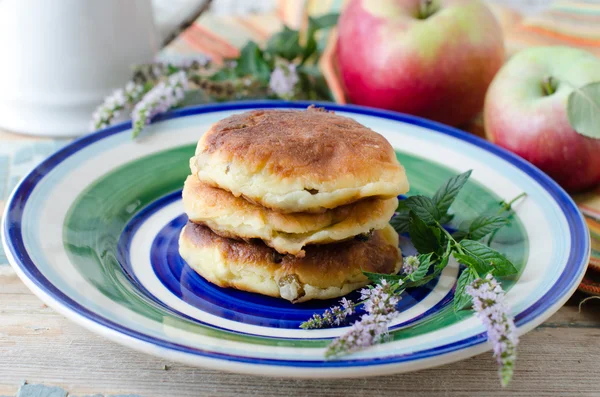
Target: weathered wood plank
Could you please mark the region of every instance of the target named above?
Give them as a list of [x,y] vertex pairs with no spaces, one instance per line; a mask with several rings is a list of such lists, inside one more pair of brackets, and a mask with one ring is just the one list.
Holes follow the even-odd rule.
[[[242,393],[249,395],[276,396],[292,394],[318,396],[343,396],[352,391],[354,395],[440,395],[503,395],[497,383],[495,362],[489,353],[458,363],[410,374],[366,379],[332,380],[301,380],[273,379],[217,372],[169,362],[133,351],[97,336],[72,323],[48,308],[13,277],[0,277],[0,394],[14,394],[23,380],[62,387],[77,395],[100,393],[112,394],[123,393],[139,394],[146,397],[179,396],[238,395]],[[548,395],[598,395],[600,380],[597,376],[597,358],[600,354],[600,304],[595,301],[586,303],[581,314],[574,305],[580,297],[576,297],[570,304],[559,311],[543,326],[523,337],[516,376],[510,390],[515,396]]]

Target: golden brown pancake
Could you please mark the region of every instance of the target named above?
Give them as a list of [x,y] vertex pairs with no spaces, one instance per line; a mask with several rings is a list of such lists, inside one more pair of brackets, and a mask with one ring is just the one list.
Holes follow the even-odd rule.
[[221,287],[231,287],[242,290],[285,299],[295,302],[301,302],[313,299],[327,299],[339,297],[368,284],[368,279],[363,275],[362,270],[373,272],[394,274],[399,270],[401,263],[401,254],[398,248],[398,236],[391,226],[372,233],[371,237],[365,241],[354,239],[338,243],[306,247],[306,255],[302,258],[291,255],[282,255],[258,240],[247,242],[222,237],[211,231],[208,227],[189,222],[182,231],[179,242],[180,254],[193,269],[209,281]]
[[194,175],[187,177],[183,191],[183,200],[185,211],[191,221],[206,225],[221,236],[245,239],[260,238],[268,245],[283,254],[304,255],[303,247],[310,244],[324,244],[344,240],[370,231],[385,228],[398,205],[397,198],[385,199],[369,198],[320,213],[295,213],[283,214],[250,202],[241,197],[235,197],[230,192],[201,183]]
[[203,182],[229,191],[261,205],[282,212],[319,212],[357,201],[366,197],[391,198],[408,191],[408,183],[404,169],[398,161],[392,147],[384,137],[352,119],[319,109],[310,108],[305,111],[283,110],[257,110],[231,116],[214,124],[199,141],[195,155],[190,161],[192,172]]

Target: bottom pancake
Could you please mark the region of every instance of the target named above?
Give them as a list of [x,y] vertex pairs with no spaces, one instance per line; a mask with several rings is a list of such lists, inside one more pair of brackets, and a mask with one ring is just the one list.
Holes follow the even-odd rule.
[[259,240],[247,242],[222,237],[211,231],[208,227],[189,222],[182,231],[179,242],[179,250],[182,257],[192,268],[207,280],[221,287],[229,287],[270,296],[283,298],[293,302],[302,302],[314,299],[329,299],[342,296],[369,283],[362,271],[392,274],[399,272],[401,264],[401,255],[398,245],[398,235],[390,225],[373,233],[367,241],[357,239],[331,244],[307,247],[305,256],[301,258],[290,255],[282,255]]

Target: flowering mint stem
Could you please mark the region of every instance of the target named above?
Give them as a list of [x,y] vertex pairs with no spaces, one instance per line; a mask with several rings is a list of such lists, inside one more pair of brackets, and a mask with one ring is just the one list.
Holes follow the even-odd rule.
[[180,71],[169,76],[167,80],[159,82],[156,86],[149,91],[135,107],[132,114],[132,134],[134,138],[138,136],[145,126],[150,123],[151,119],[157,115],[165,112],[174,106],[178,105],[184,98],[185,92],[188,88],[188,79],[185,71]]
[[120,89],[115,91],[105,99],[104,103],[98,107],[92,116],[92,120],[90,126],[90,130],[93,131],[110,126],[121,113],[121,112],[130,108],[140,99],[145,92],[144,85],[139,83],[129,82],[124,89]]
[[381,342],[385,341],[388,334],[388,323],[400,314],[396,311],[396,306],[400,299],[400,295],[399,290],[402,282],[391,284],[384,279],[374,287],[361,289],[361,298],[366,314],[362,315],[360,320],[355,322],[348,332],[334,340],[328,347],[325,353],[325,357],[332,357],[357,351]]
[[484,278],[476,278],[465,290],[473,298],[473,307],[479,320],[483,323],[487,331],[488,339],[493,344],[493,351],[499,365],[499,373],[502,386],[506,386],[511,380],[514,370],[514,366],[516,359],[516,349],[518,342],[514,321],[505,302],[505,293],[496,279],[490,273]]
[[298,74],[296,70],[296,65],[292,63],[278,62],[270,77],[269,86],[270,90],[280,98],[289,100],[292,99],[295,93],[295,88],[299,81]]
[[328,327],[336,325],[341,325],[345,322],[346,318],[354,313],[355,307],[363,302],[355,303],[344,298],[340,302],[341,306],[335,306],[325,311],[322,315],[314,314],[312,318],[303,323],[299,326],[304,329],[312,329]]
[[[369,311],[373,287],[369,288],[365,288],[361,290],[361,300],[357,302],[350,301],[344,298],[340,301],[341,306],[334,306],[326,310],[323,315],[315,314],[308,321],[301,323],[300,328],[307,329],[314,329],[341,325],[346,321],[348,316],[352,315],[355,311],[355,308],[363,304],[365,305],[365,310]],[[393,295],[400,295],[405,288],[401,288],[410,277],[411,274],[418,269],[420,263],[417,256],[410,256],[403,259],[402,273],[406,276],[402,279],[389,283],[384,279],[381,285],[386,285],[386,291]]]

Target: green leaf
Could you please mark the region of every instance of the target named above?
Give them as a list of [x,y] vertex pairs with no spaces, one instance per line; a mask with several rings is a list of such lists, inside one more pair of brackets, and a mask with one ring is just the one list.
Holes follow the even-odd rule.
[[450,223],[454,218],[454,214],[450,214],[446,213],[440,218],[439,222],[441,225],[445,225]]
[[283,30],[277,33],[270,38],[267,44],[265,51],[269,53],[273,56],[281,57],[291,61],[301,56],[303,52],[303,48],[300,44],[299,32],[295,30],[291,30],[286,25]]
[[454,300],[454,311],[457,312],[466,308],[470,307],[472,304],[472,298],[466,291],[466,287],[472,283],[476,279],[476,275],[468,268],[463,270],[457,282],[453,302]]
[[484,237],[508,224],[508,220],[506,217],[497,215],[480,215],[470,222],[467,221],[462,223],[458,231],[453,234],[453,237],[458,241],[463,239],[480,240]]
[[269,81],[271,69],[268,63],[263,57],[263,53],[256,43],[250,41],[242,48],[235,70],[238,76],[238,77],[247,76],[253,76],[265,83]]
[[458,229],[453,233],[452,234],[453,238],[457,241],[461,241],[463,239],[468,235],[469,231],[468,231],[470,223],[470,221],[463,221],[460,225]]
[[441,259],[435,266],[434,271],[440,271],[440,272],[447,266],[452,250],[452,243],[449,239],[447,242],[445,251],[441,257]]
[[[477,241],[471,240],[464,240],[460,243],[463,250],[481,261],[492,266],[494,275],[502,277],[518,273],[518,271],[509,259],[497,251]],[[477,272],[482,276],[485,274]]]
[[222,81],[231,80],[237,78],[238,76],[235,69],[229,68],[222,68],[211,76],[209,80],[216,81]]
[[[421,279],[416,281],[412,281],[406,280],[404,285],[403,286],[405,289],[418,287],[423,285],[438,277],[441,272],[441,271],[438,272],[434,271],[434,272],[426,276]],[[435,264],[435,260],[433,263]]]
[[319,68],[318,65],[306,65],[306,64],[302,66],[298,66],[297,69],[296,69],[298,73],[303,73],[309,77],[313,78],[317,78],[322,77],[322,73]]
[[336,25],[339,18],[339,14],[337,13],[329,13],[331,14],[326,14],[312,19],[318,31],[320,29],[328,28],[332,27]]
[[438,236],[434,233],[433,229],[426,224],[415,214],[411,211],[409,214],[409,232],[412,243],[419,253],[426,254],[433,252],[437,252],[440,246]]
[[412,281],[418,281],[422,279],[426,276],[428,271],[431,264],[431,258],[433,254],[432,253],[424,255],[422,254],[418,255],[419,265],[417,269],[412,273],[410,274],[409,279]]
[[340,14],[327,14],[316,18],[310,17],[309,16],[305,44],[302,56],[301,64],[304,64],[305,61],[317,52],[317,43],[315,35],[318,30],[331,27],[336,24]]
[[385,280],[391,284],[396,283],[401,280],[403,279],[403,277],[399,275],[394,275],[378,273],[370,272],[363,271],[363,273],[368,279],[374,283],[378,284],[382,281],[380,280]]
[[440,213],[438,209],[432,200],[428,197],[421,195],[417,195],[409,197],[404,201],[406,206],[418,216],[422,220],[429,225],[434,225],[441,217]]
[[472,171],[470,170],[450,178],[437,190],[432,199],[440,214],[446,214],[452,203],[470,176]]
[[[331,93],[324,77],[320,74],[314,74],[313,68],[312,68],[305,65],[297,67],[297,71],[299,79],[299,89],[294,99],[317,100],[331,100]],[[304,73],[308,70],[312,71],[309,73]]]
[[316,52],[317,48],[317,42],[315,36],[315,34],[318,29],[314,18],[308,16],[308,24],[306,41],[304,46],[301,63],[302,64]]
[[410,224],[409,217],[409,211],[405,210],[400,212],[393,217],[390,221],[390,223],[395,230],[399,234],[408,232]]
[[171,75],[181,70],[180,68],[175,65],[168,63],[167,66],[167,70],[166,74],[169,75]]
[[460,263],[474,270],[478,275],[482,277],[493,270],[491,264],[484,262],[480,259],[474,256],[469,253],[465,254],[457,253],[459,252],[454,252],[453,255],[456,260]]
[[406,200],[401,200],[398,202],[398,206],[396,210],[398,212],[405,210],[408,211],[408,208],[406,204]]
[[575,88],[573,92],[569,95],[567,105],[567,113],[569,122],[572,128],[580,134],[591,138],[600,139],[600,82],[594,82],[579,88]]

